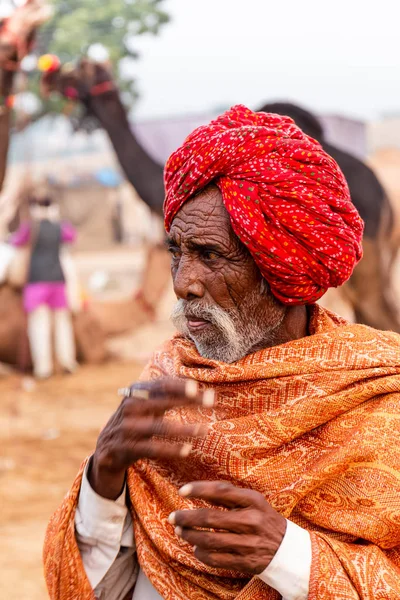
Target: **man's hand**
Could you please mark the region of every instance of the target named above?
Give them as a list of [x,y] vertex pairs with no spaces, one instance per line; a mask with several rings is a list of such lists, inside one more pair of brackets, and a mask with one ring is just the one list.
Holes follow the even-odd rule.
[[194,547],[194,553],[197,559],[214,568],[231,569],[254,575],[262,573],[269,564],[277,551],[286,532],[286,519],[270,506],[261,493],[251,490],[238,488],[227,482],[215,481],[217,482],[193,482],[182,487],[179,493],[183,496],[200,498],[230,510],[204,509],[177,511],[170,515],[169,522],[176,525],[176,533]]
[[168,380],[161,380],[154,382],[136,384],[131,387],[131,397],[124,399],[101,433],[98,439],[89,474],[89,480],[92,487],[100,496],[115,500],[120,494],[124,484],[126,469],[141,458],[170,459],[189,456],[191,443],[183,443],[178,439],[203,436],[206,431],[203,425],[187,425],[164,420],[164,413],[170,409],[190,404],[194,405],[213,406],[214,391],[199,392],[196,381]]

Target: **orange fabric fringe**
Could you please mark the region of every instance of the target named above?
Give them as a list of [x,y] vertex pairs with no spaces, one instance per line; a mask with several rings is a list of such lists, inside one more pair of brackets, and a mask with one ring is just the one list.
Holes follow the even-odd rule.
[[[166,521],[173,510],[205,506],[203,501],[181,498],[177,493],[180,486],[194,480],[228,480],[236,485],[257,490],[283,515],[311,532],[313,552],[309,600],[400,599],[400,336],[390,332],[380,332],[365,326],[349,324],[318,306],[310,306],[310,337],[257,352],[230,366],[201,358],[189,341],[177,336],[157,352],[141,378],[148,379],[169,376],[194,379],[216,390],[217,399],[215,408],[182,408],[171,410],[166,418],[192,423],[203,422],[210,424],[210,432],[204,440],[196,441],[190,458],[166,464],[147,460],[139,461],[129,470],[128,481],[139,564],[163,598],[183,600],[276,600],[281,596],[259,580],[237,572],[212,569],[196,560],[190,546],[175,535],[173,526]],[[93,600],[94,596],[84,571],[74,535],[74,516],[79,493],[83,466],[71,490],[49,524],[45,542],[44,559],[47,584],[51,600]]]

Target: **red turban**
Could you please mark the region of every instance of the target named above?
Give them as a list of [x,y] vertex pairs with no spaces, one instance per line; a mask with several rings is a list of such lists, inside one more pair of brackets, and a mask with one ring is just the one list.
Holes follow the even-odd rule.
[[362,254],[363,223],[351,200],[346,181],[336,162],[323,150],[319,143],[302,132],[289,117],[264,113],[255,113],[241,105],[237,105],[207,125],[197,128],[170,157],[166,164],[164,177],[166,192],[164,207],[166,231],[170,229],[173,218],[185,202],[212,182],[219,187],[235,233],[248,249],[275,296],[284,304],[309,304],[320,298],[329,287],[337,287],[348,279]]

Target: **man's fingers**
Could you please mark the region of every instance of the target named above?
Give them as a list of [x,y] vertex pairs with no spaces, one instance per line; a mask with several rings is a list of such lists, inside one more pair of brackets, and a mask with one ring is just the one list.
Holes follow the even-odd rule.
[[238,555],[227,553],[223,553],[210,551],[197,547],[194,549],[194,554],[197,559],[205,564],[214,568],[218,568],[231,570],[242,571],[241,566],[243,562],[243,558]]
[[146,382],[140,382],[133,385],[132,389],[136,391],[142,389],[146,390],[150,393],[151,397],[158,397],[168,395],[172,395],[178,397],[196,398],[199,393],[198,383],[193,380],[162,378],[154,381]]
[[167,378],[164,378],[153,381],[137,382],[126,388],[119,389],[119,394],[128,397],[136,397],[153,398],[169,396],[195,398],[198,394],[198,385],[196,381],[192,380],[173,379]]
[[193,380],[169,379],[165,378],[151,382],[140,382],[133,385],[128,388],[122,388],[118,394],[139,400],[149,400],[168,401],[167,409],[182,402],[185,404],[192,403],[199,404],[205,407],[213,407],[215,394],[212,389],[207,389],[200,392],[197,382]]
[[193,546],[196,546],[204,550],[235,554],[243,556],[253,551],[257,540],[254,536],[242,534],[226,533],[201,531],[192,529],[183,529],[177,526],[175,530],[176,534]]
[[208,429],[201,424],[182,424],[171,421],[166,421],[161,419],[143,418],[139,419],[126,419],[123,425],[124,434],[125,438],[135,440],[142,438],[150,438],[154,436],[172,438],[203,437]]
[[139,401],[135,398],[131,400],[132,404],[130,409],[133,413],[143,415],[148,415],[161,416],[168,411],[172,409],[190,405],[201,405],[201,401],[194,399],[178,398],[150,399],[146,401]]
[[239,488],[232,485],[231,483],[223,481],[200,481],[190,483],[185,485],[179,490],[179,494],[184,497],[194,497],[203,499],[212,503],[230,508],[243,507],[260,506],[266,501],[260,493],[253,490]]
[[152,436],[166,437],[170,438],[183,437],[183,438],[187,437],[202,438],[207,434],[208,429],[206,425],[200,423],[198,424],[185,424],[183,425],[177,424],[171,421],[156,420],[153,425],[153,431]]
[[258,511],[250,509],[224,511],[216,509],[202,508],[204,509],[184,510],[173,512],[169,517],[169,522],[183,529],[191,529],[195,528],[224,530],[235,533],[242,534],[251,534],[255,532],[260,525],[258,521],[259,515]]

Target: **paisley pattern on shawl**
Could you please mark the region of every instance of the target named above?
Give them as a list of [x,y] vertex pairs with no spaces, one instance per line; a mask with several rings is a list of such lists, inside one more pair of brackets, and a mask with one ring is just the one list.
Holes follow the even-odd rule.
[[[128,482],[139,562],[142,568],[162,597],[180,600],[251,600],[275,600],[280,596],[260,580],[236,572],[213,569],[196,560],[189,545],[176,536],[167,518],[173,510],[207,506],[202,500],[181,498],[177,493],[182,484],[199,479],[226,479],[236,485],[257,490],[283,515],[311,532],[313,553],[309,600],[400,599],[400,337],[394,333],[377,331],[362,325],[352,325],[313,304],[310,310],[310,336],[257,352],[231,365],[200,358],[192,343],[177,335],[157,352],[143,374],[142,379],[170,376],[196,379],[202,386],[216,389],[217,397],[215,408],[185,407],[169,411],[166,418],[188,422],[209,423],[209,433],[205,439],[196,441],[189,459],[167,463],[145,460],[137,462],[129,471]],[[80,474],[63,504],[50,522],[45,545],[45,568],[50,597],[55,600],[92,599],[93,595],[83,569],[73,531],[73,522],[80,484]]]

